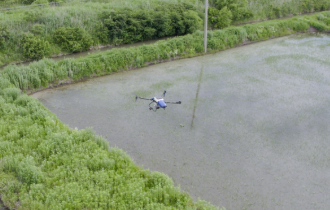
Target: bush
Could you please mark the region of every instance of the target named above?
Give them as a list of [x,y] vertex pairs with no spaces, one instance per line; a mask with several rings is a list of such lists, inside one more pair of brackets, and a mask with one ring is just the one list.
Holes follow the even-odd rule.
[[54,38],[55,42],[59,45],[65,50],[69,52],[81,52],[81,51],[89,49],[90,47],[93,43],[92,37],[83,29],[79,27],[73,27],[75,28],[67,27],[60,27],[55,31]]
[[17,172],[16,172],[18,177],[20,181],[29,185],[35,183],[41,182],[43,178],[43,174],[40,168],[36,166],[36,164],[32,156],[29,156],[25,158],[19,163],[18,162]]
[[45,26],[40,24],[36,24],[32,27],[31,32],[35,35],[43,35],[45,30]]
[[99,22],[99,23],[95,25],[93,32],[93,36],[94,34],[96,41],[97,39],[99,43],[104,44],[108,44],[109,42],[109,31],[104,25],[102,22]]
[[21,93],[20,89],[16,88],[7,88],[3,90],[3,94],[5,99],[12,101],[14,101],[19,97]]
[[46,41],[39,36],[34,36],[34,35],[30,33],[27,33],[22,35],[21,45],[22,49],[22,53],[25,58],[34,60],[36,59],[40,59],[49,55],[50,51],[50,46],[48,42],[49,41]]
[[38,10],[28,10],[30,11],[26,11],[24,14],[23,19],[24,20],[27,22],[36,22],[40,20],[42,15],[42,12]]
[[49,3],[49,1],[47,0],[36,0],[34,1],[33,1],[32,5],[45,4]]
[[227,8],[232,14],[232,18],[230,18],[234,21],[239,21],[248,19],[253,17],[253,12],[247,9],[248,1],[246,0],[211,0],[210,3],[210,5],[221,11],[223,8],[227,7]]
[[165,6],[160,6],[153,10],[147,10],[137,9],[133,10],[129,9],[125,9],[114,11],[103,12],[99,17],[103,22],[108,31],[109,41],[114,44],[125,43],[132,43],[146,40],[159,38],[167,36],[180,35],[191,33],[200,28],[202,21],[197,12],[192,10],[192,6],[184,4],[177,4],[175,5],[169,4]]
[[8,40],[9,36],[9,32],[6,26],[2,25],[0,25],[0,49],[4,49],[3,48],[5,44],[6,40]]
[[217,28],[221,29],[230,26],[232,15],[231,11],[226,8],[228,7],[224,6],[220,11],[218,9],[210,7],[208,16],[209,22],[212,28]]

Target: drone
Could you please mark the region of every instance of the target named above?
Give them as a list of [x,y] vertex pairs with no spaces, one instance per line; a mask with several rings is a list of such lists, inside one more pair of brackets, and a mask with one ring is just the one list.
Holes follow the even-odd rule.
[[152,102],[150,103],[149,104],[149,108],[150,112],[152,109],[155,113],[158,109],[163,108],[165,111],[165,109],[167,106],[167,104],[181,104],[181,101],[173,102],[165,102],[164,99],[166,93],[166,89],[163,93],[163,98],[157,97],[153,97],[149,99],[147,98],[140,97],[135,94],[135,100],[136,102],[138,98],[139,99],[148,100]]

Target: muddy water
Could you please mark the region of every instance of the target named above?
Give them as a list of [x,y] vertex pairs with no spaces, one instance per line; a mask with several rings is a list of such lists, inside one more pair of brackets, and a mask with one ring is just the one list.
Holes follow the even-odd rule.
[[[329,197],[330,193],[330,96],[330,37],[321,36],[295,35],[224,51],[215,54],[165,63],[94,79],[81,83],[41,92],[34,95],[38,99],[64,122],[73,128],[94,127],[95,132],[105,137],[112,146],[116,146],[126,151],[139,165],[168,174],[184,190],[188,192],[194,197],[206,200],[217,206],[224,206],[227,210],[248,209],[328,209],[330,205]],[[182,105],[168,105],[167,109],[154,112],[148,110],[148,102],[142,100],[135,102],[133,92],[145,97],[160,96],[165,88],[167,91],[166,100],[182,100]]]

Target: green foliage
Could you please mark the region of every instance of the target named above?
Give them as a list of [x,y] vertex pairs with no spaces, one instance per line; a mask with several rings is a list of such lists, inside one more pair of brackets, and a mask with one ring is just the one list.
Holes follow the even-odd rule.
[[218,9],[210,7],[208,13],[209,13],[208,16],[209,22],[213,29],[214,28],[219,28],[221,29],[230,26],[232,15],[231,11],[226,8],[228,7],[224,6],[220,11]]
[[42,12],[38,10],[29,10],[25,12],[23,17],[23,21],[24,20],[27,22],[33,22],[33,23],[38,21],[40,20],[42,16]]
[[34,1],[33,1],[32,5],[42,4],[46,4],[50,2],[47,0],[36,0]]
[[106,28],[102,22],[100,22],[96,24],[94,29],[93,34],[96,38],[95,40],[98,40],[97,43],[106,44],[110,43],[109,42],[109,32],[107,28]]
[[[182,35],[193,32],[202,27],[201,8],[193,5],[186,0],[185,3],[179,3],[174,0],[158,1],[160,0],[152,0],[147,3],[141,0],[138,0],[133,2],[120,4],[116,1],[101,4],[89,2],[77,6],[76,3],[66,3],[58,7],[32,7],[27,10],[21,11],[14,10],[0,17],[1,27],[5,27],[7,31],[5,38],[0,36],[0,65],[27,60],[27,56],[22,55],[21,34],[30,32],[36,36],[39,36],[50,44],[50,48],[49,55],[56,55],[69,52],[78,52],[88,50],[93,45],[116,45],[126,43],[131,43],[169,36]],[[189,0],[191,2],[195,5],[195,1]]]
[[45,31],[45,29],[44,25],[38,24],[36,24],[32,27],[31,32],[35,35],[43,35]]
[[159,38],[166,36],[180,35],[193,32],[201,27],[201,19],[195,11],[187,9],[184,4],[179,5],[167,5],[167,7],[160,7],[153,11],[135,10],[128,9],[108,12],[104,12],[100,15],[100,19],[104,21],[104,24],[108,30],[109,38],[113,44],[122,43],[132,43],[145,40]]
[[78,52],[89,49],[90,47],[93,43],[92,37],[83,29],[79,27],[73,27],[75,28],[67,27],[60,27],[55,31],[54,38],[55,42],[59,45],[65,50],[71,52]]
[[0,25],[0,50],[3,48],[6,41],[7,39],[8,41],[9,36],[9,32],[6,26]]
[[3,96],[5,100],[9,101],[13,101],[17,99],[20,94],[21,93],[19,89],[15,88],[7,88],[3,90]]
[[32,4],[34,0],[22,0],[22,4],[28,5]]
[[34,36],[34,35],[30,33],[27,33],[22,35],[21,45],[22,49],[22,53],[25,58],[30,59],[34,59],[32,60],[39,59],[45,57],[49,55],[49,52],[50,46],[48,41],[46,41],[39,36]]
[[210,3],[210,4],[216,8],[216,9],[221,10],[226,7],[232,14],[231,20],[236,21],[246,20],[253,17],[253,13],[247,8],[248,2],[247,0],[211,0]]

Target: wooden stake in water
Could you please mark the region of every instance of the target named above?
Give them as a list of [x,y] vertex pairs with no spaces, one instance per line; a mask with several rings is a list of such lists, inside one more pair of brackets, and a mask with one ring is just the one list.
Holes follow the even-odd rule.
[[205,14],[204,29],[204,50],[206,54],[207,51],[207,29],[208,13],[208,0],[205,0]]

